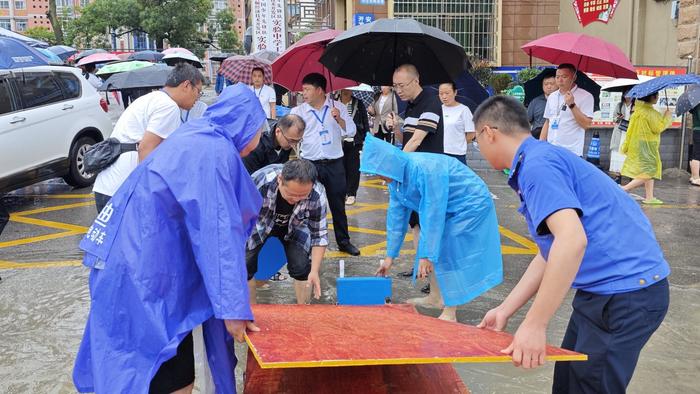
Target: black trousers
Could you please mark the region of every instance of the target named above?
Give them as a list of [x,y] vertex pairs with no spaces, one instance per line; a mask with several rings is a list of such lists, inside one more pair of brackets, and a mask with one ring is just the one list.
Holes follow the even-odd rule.
[[[307,281],[311,268],[310,254],[302,247],[292,241],[286,241],[282,237],[278,237],[283,245],[287,261],[287,268],[290,275],[293,279],[301,281]],[[258,258],[261,250],[265,242],[254,249],[246,251],[246,262],[248,277],[250,281],[258,271]]]
[[347,196],[356,196],[359,187],[360,177],[360,151],[361,147],[353,142],[343,141],[343,151],[344,153],[343,162],[346,174]]
[[346,176],[342,158],[330,160],[322,160],[312,161],[317,169],[320,181],[325,188],[329,207],[332,214],[336,243],[341,244],[349,242],[350,238],[348,230],[347,216],[345,210],[345,200],[347,193]]
[[177,347],[177,352],[175,356],[162,364],[150,383],[149,394],[168,394],[188,386],[194,382],[195,378],[195,370],[193,340],[191,331]]

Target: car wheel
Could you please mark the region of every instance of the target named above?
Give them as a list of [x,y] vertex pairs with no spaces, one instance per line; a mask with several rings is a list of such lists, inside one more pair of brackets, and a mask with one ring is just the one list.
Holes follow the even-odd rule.
[[85,153],[89,150],[90,147],[97,142],[91,137],[80,137],[72,146],[70,152],[70,166],[68,175],[63,179],[70,185],[79,188],[90,186],[95,181],[96,174],[87,172],[85,171],[84,164]]

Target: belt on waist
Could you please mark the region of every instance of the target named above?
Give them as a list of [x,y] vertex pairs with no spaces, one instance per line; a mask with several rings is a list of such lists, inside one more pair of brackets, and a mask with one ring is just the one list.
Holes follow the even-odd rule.
[[331,159],[325,159],[313,160],[309,160],[313,163],[322,164],[329,164],[338,161],[342,159],[342,156],[341,158]]

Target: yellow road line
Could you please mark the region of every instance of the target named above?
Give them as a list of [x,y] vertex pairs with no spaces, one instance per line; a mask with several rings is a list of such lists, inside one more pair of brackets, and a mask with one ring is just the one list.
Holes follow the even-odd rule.
[[9,247],[23,245],[43,241],[56,239],[76,235],[80,235],[84,234],[84,231],[68,231],[56,233],[33,237],[26,238],[15,240],[10,241],[0,242],[0,249]]
[[[536,254],[538,251],[538,247],[534,242],[529,239],[506,228],[502,226],[499,226],[499,232],[505,237],[510,239],[526,248],[530,253],[525,254]],[[508,248],[514,248],[513,246]]]
[[87,202],[81,202],[77,203],[54,206],[41,208],[13,213],[11,216],[11,220],[13,216],[23,216],[36,214],[41,213],[57,211],[75,208],[89,206],[94,205],[94,201],[89,201]]
[[0,261],[0,269],[20,269],[43,268],[68,267],[74,267],[82,265],[82,261],[78,260],[71,260],[67,261],[43,262],[31,262],[21,263],[6,261]]
[[95,196],[91,193],[89,194],[57,194],[53,195],[49,194],[18,194],[7,196],[10,197],[33,198],[59,199],[83,199],[92,198]]
[[11,221],[20,223],[29,224],[47,227],[57,229],[71,231],[75,231],[84,233],[88,231],[88,227],[76,225],[65,223],[34,218],[21,216],[11,216]]

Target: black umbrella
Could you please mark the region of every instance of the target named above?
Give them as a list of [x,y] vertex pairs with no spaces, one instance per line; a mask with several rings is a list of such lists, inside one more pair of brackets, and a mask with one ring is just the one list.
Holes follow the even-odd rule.
[[112,75],[102,84],[99,90],[104,91],[113,91],[126,89],[147,88],[156,88],[163,87],[173,67],[168,66],[164,64],[156,64],[152,66],[133,71],[125,72]]
[[[542,81],[547,77],[554,77],[556,73],[556,70],[552,68],[545,68],[542,72],[535,77],[525,82],[524,86],[525,94],[524,105],[527,106],[531,100],[543,94],[542,87]],[[575,83],[580,88],[590,93],[594,99],[594,111],[598,111],[600,108],[600,94],[601,86],[591,79],[584,73],[578,70]]]
[[470,65],[462,45],[442,30],[425,25],[412,19],[380,19],[371,23],[357,26],[341,34],[328,44],[320,60],[334,75],[373,85],[393,85],[392,76],[397,67],[406,63],[415,65],[420,75],[420,82],[426,85],[450,81],[468,69]]
[[[470,111],[474,112],[481,103],[490,97],[488,93],[483,87],[472,75],[467,72],[463,72],[459,77],[453,80],[457,87],[456,101],[469,107]],[[437,91],[439,90],[439,84],[437,84],[429,87]]]
[[165,55],[159,52],[150,50],[143,50],[145,51],[136,52],[129,55],[128,60],[132,60],[147,61],[156,63],[161,61]]
[[222,62],[227,58],[233,56],[233,54],[225,53],[221,53],[219,54],[212,55],[208,58],[212,61]]

